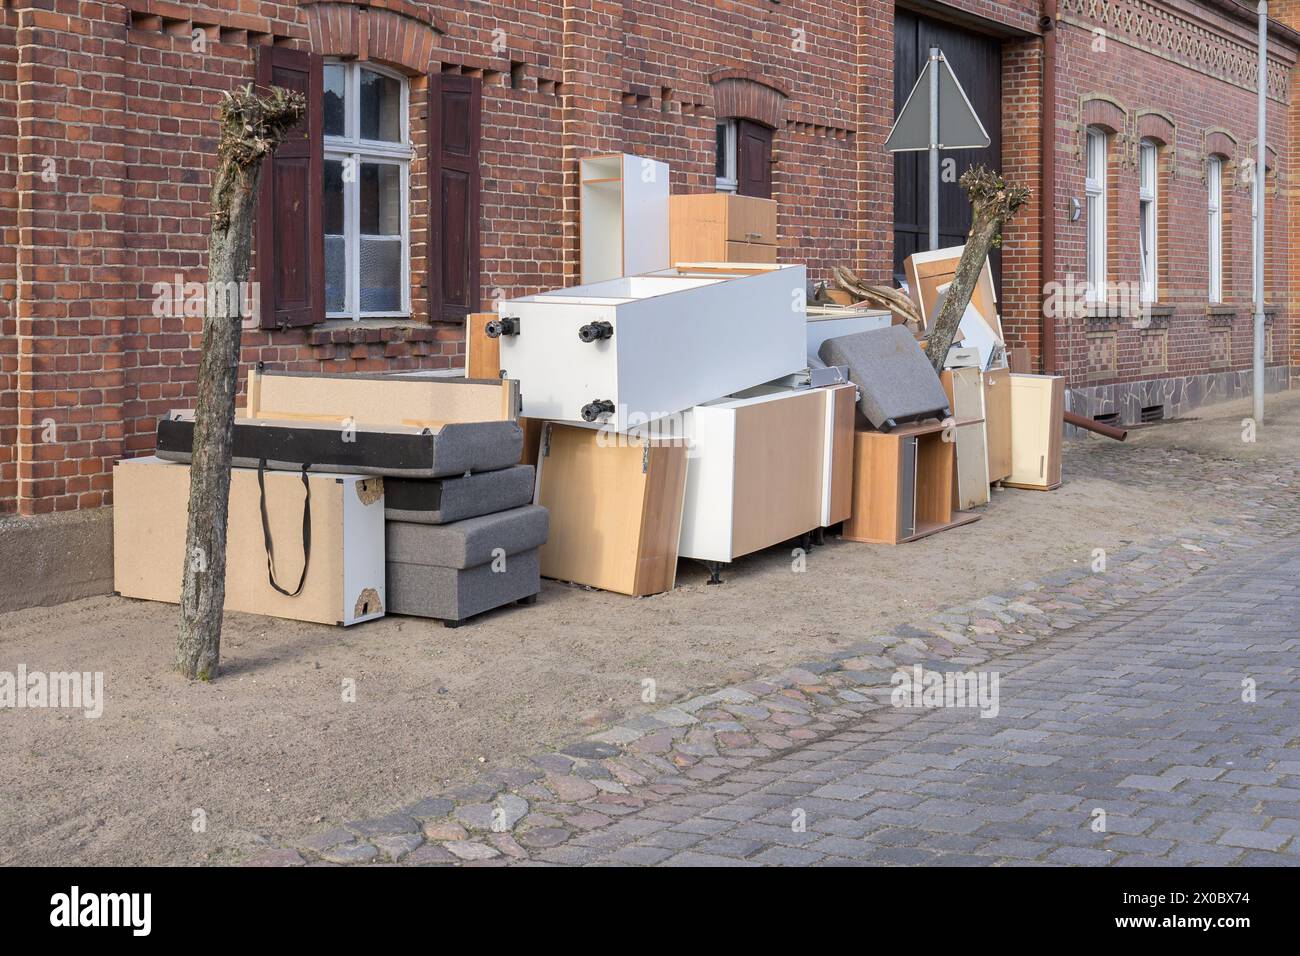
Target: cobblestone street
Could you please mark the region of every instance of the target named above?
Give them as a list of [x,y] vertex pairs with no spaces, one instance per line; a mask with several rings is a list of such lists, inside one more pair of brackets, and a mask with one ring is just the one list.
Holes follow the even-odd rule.
[[[988,720],[969,709],[885,710],[844,731],[732,776],[717,787],[657,804],[541,857],[559,862],[689,865],[927,864],[976,865],[1037,862],[1093,865],[1300,864],[1300,680],[1296,665],[1300,636],[1300,544],[1272,546],[1074,629],[1046,645],[998,660],[1002,707]],[[1243,680],[1255,681],[1257,699],[1243,703]]]

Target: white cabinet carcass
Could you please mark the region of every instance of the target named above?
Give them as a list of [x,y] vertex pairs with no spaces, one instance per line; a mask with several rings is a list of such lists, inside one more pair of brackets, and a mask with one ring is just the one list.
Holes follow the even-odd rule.
[[502,301],[487,333],[499,336],[501,374],[519,382],[522,416],[547,420],[600,423],[621,432],[805,368],[805,266],[789,265],[752,273],[701,272],[673,269]]

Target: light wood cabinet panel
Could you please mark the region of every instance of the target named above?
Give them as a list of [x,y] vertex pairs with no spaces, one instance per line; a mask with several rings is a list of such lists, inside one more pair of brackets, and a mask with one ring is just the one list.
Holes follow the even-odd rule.
[[988,475],[990,483],[1004,480],[1010,477],[1012,469],[1011,458],[1011,396],[1010,371],[1004,368],[986,370],[983,377],[984,387],[985,427],[988,463]]
[[548,423],[543,429],[538,468],[536,503],[550,509],[550,535],[540,550],[542,576],[640,597],[668,590],[674,587],[686,476],[686,446],[606,433],[597,429]]
[[677,194],[670,198],[670,259],[673,264],[688,262],[777,262],[777,203],[771,200],[725,193]]

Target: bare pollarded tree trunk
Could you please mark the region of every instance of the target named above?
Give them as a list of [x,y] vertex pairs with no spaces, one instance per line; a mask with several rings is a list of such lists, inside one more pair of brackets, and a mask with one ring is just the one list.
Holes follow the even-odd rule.
[[967,170],[958,181],[969,195],[972,206],[972,225],[966,241],[964,251],[933,326],[929,331],[926,355],[936,372],[941,372],[947,355],[991,249],[1000,245],[1003,225],[1027,202],[1030,194],[1028,188],[1010,185],[998,174],[979,166]]
[[210,680],[219,673],[220,643],[225,586],[227,520],[234,417],[245,289],[249,274],[255,208],[261,164],[303,117],[306,99],[299,93],[275,87],[260,95],[249,86],[225,95],[220,110],[221,134],[211,196],[211,228],[208,253],[208,281],[194,428],[184,574],[180,606],[180,623],[175,657],[177,669],[189,679]]

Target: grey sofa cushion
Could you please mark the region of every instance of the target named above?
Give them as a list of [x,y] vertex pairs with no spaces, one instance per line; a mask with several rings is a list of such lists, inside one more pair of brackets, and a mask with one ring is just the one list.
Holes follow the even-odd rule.
[[507,556],[503,567],[494,570],[492,562],[474,567],[462,569],[389,562],[387,566],[387,583],[388,613],[457,621],[537,594],[541,589],[539,554],[536,548]]
[[545,506],[527,506],[441,525],[394,521],[386,522],[386,555],[389,562],[453,568],[469,568],[490,562],[498,548],[508,555],[538,548],[547,541],[549,514]]
[[[447,424],[437,431],[415,427],[382,428],[362,425],[347,431],[337,423],[236,418],[233,435],[233,464],[238,467],[256,467],[263,458],[271,469],[296,470],[310,462],[312,471],[418,478],[434,478],[507,467],[520,461],[523,443],[522,431],[514,420]],[[191,461],[194,424],[192,412],[174,412],[158,423],[156,456],[166,460],[185,462]]]
[[534,468],[530,465],[517,465],[507,468],[439,479],[385,478],[385,517],[391,521],[408,521],[429,524],[443,524],[525,506],[532,502],[534,493]]
[[877,429],[891,421],[896,424],[932,417],[946,417],[949,413],[948,400],[940,380],[906,326],[898,325],[829,339],[820,346],[819,357],[829,365],[848,365],[851,380],[858,385],[861,395],[859,407],[866,419]]

